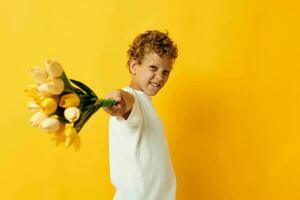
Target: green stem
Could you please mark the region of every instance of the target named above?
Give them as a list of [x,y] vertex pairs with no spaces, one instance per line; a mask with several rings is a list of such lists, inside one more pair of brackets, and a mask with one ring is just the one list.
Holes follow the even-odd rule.
[[82,113],[82,115],[79,120],[75,125],[74,128],[76,128],[77,132],[78,133],[91,116],[96,112],[102,107],[109,107],[115,104],[116,102],[115,100],[109,99],[97,99],[96,103],[92,106],[91,106],[86,110]]
[[94,110],[94,107],[92,107],[89,109],[85,111],[87,112],[83,113],[82,117],[81,117],[79,122],[75,125],[75,127],[77,131],[77,133],[79,133],[81,129],[87,121],[92,115],[96,110]]

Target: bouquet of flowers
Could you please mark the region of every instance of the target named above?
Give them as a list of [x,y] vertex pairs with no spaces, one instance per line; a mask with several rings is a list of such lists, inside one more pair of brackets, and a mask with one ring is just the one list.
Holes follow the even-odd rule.
[[45,131],[52,134],[52,139],[56,145],[63,143],[67,148],[73,144],[78,146],[80,143],[80,139],[78,135],[83,126],[94,113],[100,108],[114,105],[116,102],[111,99],[101,99],[86,85],[79,81],[68,78],[61,65],[56,60],[46,59],[46,67],[36,67],[32,68],[31,73],[32,77],[36,84],[28,85],[25,91],[31,99],[28,104],[28,108],[33,114],[30,120],[30,125],[34,127],[39,127]]

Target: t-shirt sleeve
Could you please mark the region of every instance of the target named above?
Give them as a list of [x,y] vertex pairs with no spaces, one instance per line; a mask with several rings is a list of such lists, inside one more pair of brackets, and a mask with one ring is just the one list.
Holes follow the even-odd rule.
[[121,122],[122,123],[127,124],[129,126],[136,126],[142,122],[143,118],[141,107],[141,100],[139,96],[134,91],[126,90],[124,91],[128,92],[133,95],[134,99],[134,103],[132,108],[130,114],[127,119],[123,118],[122,116],[118,116],[116,117],[117,121]]

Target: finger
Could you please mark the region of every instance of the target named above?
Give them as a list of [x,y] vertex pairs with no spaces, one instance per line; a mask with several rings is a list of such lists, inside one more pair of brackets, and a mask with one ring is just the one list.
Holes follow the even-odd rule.
[[121,103],[122,98],[118,95],[117,95],[113,97],[114,100],[119,103],[120,101]]
[[120,102],[118,105],[115,105],[111,107],[114,111],[120,110],[121,106]]
[[113,99],[113,95],[109,94],[105,96],[105,99]]

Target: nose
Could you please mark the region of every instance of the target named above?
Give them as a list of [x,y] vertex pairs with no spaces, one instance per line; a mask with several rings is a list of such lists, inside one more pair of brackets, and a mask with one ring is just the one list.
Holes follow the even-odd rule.
[[155,77],[159,82],[162,82],[164,79],[163,75],[161,73],[157,73]]

